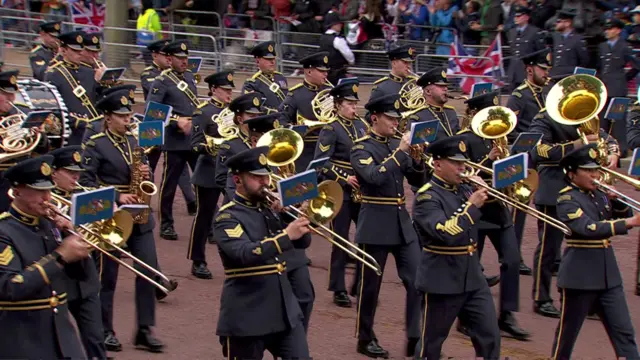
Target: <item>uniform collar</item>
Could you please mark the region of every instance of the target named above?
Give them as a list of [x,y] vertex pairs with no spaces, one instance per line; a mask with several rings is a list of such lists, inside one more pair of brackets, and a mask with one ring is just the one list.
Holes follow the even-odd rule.
[[531,89],[537,93],[538,93],[542,92],[543,88],[542,86],[539,86],[533,83],[534,82],[529,82],[528,79],[525,79],[525,81]]
[[226,106],[225,103],[216,98],[212,97],[210,100],[210,103],[215,106],[219,108],[224,108]]
[[370,136],[371,138],[379,142],[383,143],[387,143],[388,141],[388,137],[386,137],[379,135],[372,130],[371,129]]
[[404,82],[405,78],[403,77],[398,76],[393,74],[394,73],[389,73],[389,79],[396,82]]
[[275,72],[268,73],[261,71],[259,71],[259,74],[262,76],[264,76],[269,79],[273,81],[274,80]]
[[79,65],[75,64],[63,59],[64,66],[70,69],[78,69],[79,67]]
[[39,223],[39,217],[30,215],[17,208],[14,204],[12,204],[9,210],[9,214],[17,220],[22,223],[29,226],[37,226]]
[[426,104],[432,109],[439,112],[443,112],[444,110],[445,109],[441,106],[436,105],[429,103]]
[[156,63],[154,62],[152,62],[152,67],[156,69],[161,70],[160,66]]
[[235,192],[234,196],[233,201],[241,205],[252,208],[257,208],[258,204],[251,201],[243,195],[242,195],[237,192]]
[[434,174],[433,175],[431,181],[433,184],[439,187],[448,191],[455,191],[459,188],[458,187],[457,185],[452,185],[445,181],[445,180]]
[[570,186],[574,189],[580,191],[582,193],[588,194],[593,196],[593,192],[585,190],[581,188],[576,184],[572,182],[571,181]]
[[124,143],[126,140],[126,134],[121,136],[107,129],[105,132],[110,138],[119,143]]
[[314,91],[318,91],[319,90],[319,86],[314,85],[310,83],[305,79],[303,83],[305,87],[309,89],[310,90]]
[[52,192],[65,198],[66,199],[71,199],[71,198],[73,194],[72,192],[63,190],[57,187],[56,186],[53,190],[52,188]]
[[352,120],[348,119],[340,115],[338,115],[338,119],[343,123],[349,125],[354,121]]

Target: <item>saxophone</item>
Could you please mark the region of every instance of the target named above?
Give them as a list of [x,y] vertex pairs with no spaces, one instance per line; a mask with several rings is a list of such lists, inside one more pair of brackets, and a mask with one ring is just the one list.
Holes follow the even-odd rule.
[[152,196],[157,193],[157,188],[154,183],[144,180],[145,174],[141,171],[141,167],[144,163],[145,151],[143,147],[137,146],[132,152],[132,159],[130,167],[131,171],[131,181],[129,187],[129,192],[135,195],[139,199],[139,203],[149,206],[148,208],[137,214],[133,218],[135,224],[146,224],[149,220],[149,216],[151,211],[150,206]]

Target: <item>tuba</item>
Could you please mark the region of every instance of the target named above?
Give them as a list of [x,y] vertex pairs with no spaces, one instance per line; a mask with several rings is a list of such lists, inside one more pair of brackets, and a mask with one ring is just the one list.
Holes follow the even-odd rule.
[[137,196],[139,200],[140,204],[146,204],[148,207],[138,214],[134,216],[133,220],[135,224],[146,224],[149,220],[149,216],[151,211],[150,206],[152,196],[157,193],[157,187],[153,182],[144,180],[144,175],[141,170],[141,165],[143,165],[143,160],[145,155],[145,151],[143,147],[137,146],[132,152],[132,159],[130,167],[131,173],[131,181],[129,187],[129,192]]
[[[577,132],[585,145],[589,143],[586,135],[598,135],[600,128],[600,121],[598,115],[604,108],[607,98],[607,89],[603,82],[594,76],[583,74],[577,74],[565,78],[556,83],[549,92],[545,100],[546,110],[551,119],[563,125],[578,126]],[[608,157],[607,145],[604,139],[599,138],[597,143],[598,155],[598,162],[606,165]]]
[[314,98],[311,104],[313,113],[319,122],[314,124],[303,124],[309,126],[320,126],[333,121],[337,120],[337,114],[335,109],[333,96],[330,95],[331,88],[320,91]]
[[292,176],[295,172],[295,166],[294,162],[301,156],[304,146],[304,142],[302,138],[296,131],[283,128],[278,128],[267,132],[260,137],[257,142],[255,147],[266,146],[269,148],[267,155],[267,161],[270,166],[277,167],[281,177]]

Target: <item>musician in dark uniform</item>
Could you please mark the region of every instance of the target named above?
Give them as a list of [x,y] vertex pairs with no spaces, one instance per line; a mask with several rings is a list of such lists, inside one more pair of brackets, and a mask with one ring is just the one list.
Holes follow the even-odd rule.
[[173,203],[177,185],[187,163],[193,172],[198,156],[190,150],[190,136],[192,129],[192,116],[200,103],[197,97],[197,90],[194,76],[187,68],[187,61],[189,53],[187,41],[176,41],[168,44],[162,50],[171,60],[171,68],[163,71],[152,83],[151,90],[147,97],[147,103],[154,102],[173,106],[172,116],[165,130],[165,141],[162,149],[165,153],[163,175],[160,191],[161,204],[160,219],[161,224],[160,235],[164,240],[177,240],[178,236],[174,229],[173,210]]
[[50,63],[58,52],[59,44],[58,36],[60,35],[61,23],[57,21],[55,22],[47,22],[39,24],[39,36],[42,43],[38,45],[33,49],[31,51],[29,58],[33,76],[37,80],[43,81],[45,72]]
[[307,248],[311,241],[307,219],[301,218],[286,224],[279,213],[275,212],[267,202],[263,191],[268,189],[270,184],[270,171],[266,160],[267,146],[244,150],[228,159],[227,162],[237,187],[232,200],[220,208],[215,221],[215,235],[226,278],[221,295],[220,314],[216,333],[220,338],[224,356],[229,359],[261,359],[266,349],[276,357],[286,359],[310,359],[308,346],[302,320],[302,314],[288,277],[281,274],[290,266],[281,257],[295,248]]
[[[536,165],[539,176],[539,187],[535,193],[534,201],[537,209],[545,214],[557,219],[556,208],[556,201],[559,191],[564,187],[563,172],[558,164],[564,155],[573,150],[584,146],[577,132],[578,126],[564,125],[552,120],[545,109],[533,118],[529,132],[539,133],[543,135],[541,142],[530,153],[533,161]],[[532,290],[532,297],[534,301],[534,312],[549,317],[560,317],[560,312],[554,307],[550,292],[551,280],[556,254],[560,250],[563,235],[561,231],[543,221],[538,220],[538,236],[539,240],[533,259],[533,272],[534,278]],[[619,158],[619,150],[616,140],[601,129],[598,135],[587,135],[588,141],[596,141],[599,137],[606,140],[609,166],[615,166]]]
[[194,185],[197,201],[197,211],[192,226],[187,258],[193,261],[191,272],[194,276],[204,279],[211,279],[212,275],[207,266],[205,251],[208,236],[213,239],[211,234],[213,217],[216,211],[218,199],[224,188],[217,185],[212,179],[216,168],[217,146],[209,144],[206,137],[218,137],[217,126],[212,117],[222,111],[231,101],[233,88],[235,87],[233,80],[233,71],[224,71],[210,75],[203,80],[209,85],[211,97],[209,101],[202,104],[193,114],[193,127],[191,135],[191,147],[193,152],[199,155],[191,181]]
[[56,86],[64,101],[70,113],[70,125],[71,133],[68,139],[68,145],[79,145],[82,141],[86,124],[100,117],[100,113],[96,110],[95,105],[100,88],[98,81],[102,76],[104,69],[95,70],[87,66],[82,66],[83,58],[82,52],[84,32],[76,31],[62,34],[58,37],[61,43],[61,50],[63,61],[50,65],[45,73],[45,80]]
[[84,33],[83,38],[83,48],[82,52],[83,58],[83,63],[93,69],[97,70],[104,65],[100,59],[100,54],[103,49],[101,39],[102,34],[98,33]]
[[233,127],[237,127],[237,134],[228,138],[219,146],[219,150],[217,154],[215,176],[215,183],[217,187],[224,189],[224,204],[232,199],[235,191],[232,174],[228,170],[226,162],[230,157],[254,146],[254,144],[251,140],[248,128],[245,121],[263,114],[262,113],[260,93],[249,93],[240,96],[231,101],[229,108],[233,114]]
[[507,38],[514,57],[509,63],[507,71],[507,77],[509,84],[511,90],[515,89],[525,79],[525,73],[524,64],[518,59],[522,56],[544,48],[543,38],[540,34],[540,29],[529,23],[531,9],[525,6],[516,5],[514,8],[514,16],[515,26],[507,32]]
[[[93,121],[87,123],[85,129],[83,137],[82,144],[84,144],[94,135],[104,130],[104,120],[103,115]],[[115,92],[128,91],[128,95],[129,101],[132,105],[135,105],[135,93],[136,85],[130,84],[125,85],[119,85],[103,90],[101,96],[105,97]]]
[[[91,256],[79,262],[84,270],[85,276],[81,279],[74,279],[70,277],[66,287],[69,310],[74,318],[88,358],[105,359],[107,354],[104,342],[104,332],[102,324],[100,300],[98,294],[100,287],[100,282],[95,262]],[[71,202],[73,193],[77,191],[76,185],[82,171],[81,145],[68,146],[51,151],[50,155],[54,157],[52,164],[53,171],[51,177],[56,186],[52,192]]]
[[455,135],[460,129],[459,121],[454,107],[446,104],[448,100],[448,87],[449,83],[446,76],[446,69],[438,67],[425,72],[417,81],[417,85],[423,88],[423,95],[425,99],[425,105],[408,116],[408,122],[405,130],[409,130],[411,122],[418,122],[433,120],[439,120],[440,124],[437,135],[437,139]]
[[[507,136],[510,143],[514,142],[519,134],[523,132],[528,132],[533,119],[545,106],[546,98],[550,87],[545,86],[551,67],[551,55],[548,49],[542,49],[529,54],[524,55],[521,59],[525,65],[526,77],[522,84],[513,91],[507,102],[506,106],[515,112],[518,118],[515,129]],[[526,213],[517,210],[513,210],[512,217],[513,222],[519,249],[521,249],[523,235],[526,218]],[[532,275],[532,269],[526,265],[520,253],[520,275]]]
[[[416,80],[417,78],[411,71],[412,65],[415,60],[416,53],[413,47],[406,45],[389,50],[387,53],[391,66],[391,70],[388,76],[383,77],[374,82],[374,86],[371,92],[370,98],[375,98],[379,96],[393,94],[398,94],[405,83],[411,80]],[[409,109],[401,109],[401,111],[405,111]]]
[[[318,119],[314,113],[311,105],[313,100],[318,93],[333,86],[327,82],[328,66],[328,53],[324,52],[319,52],[303,58],[299,61],[304,70],[304,78],[303,82],[296,85],[289,89],[289,93],[278,109],[281,114],[280,122],[282,126],[297,125],[305,125],[305,123],[322,121],[322,119]],[[308,165],[313,158],[320,129],[315,126],[310,126],[303,135],[304,143],[304,148],[302,154],[295,163],[295,168],[297,172],[305,171]]]
[[574,72],[575,67],[588,67],[590,62],[587,50],[587,44],[582,35],[577,33],[573,26],[574,19],[577,14],[574,9],[562,9],[557,12],[557,18],[555,27],[555,31],[552,35],[553,63],[553,69],[549,72],[552,77],[571,74]]
[[[477,224],[478,257],[481,258],[484,246],[485,238],[488,237],[497,251],[500,259],[500,313],[498,323],[501,330],[520,340],[525,340],[529,338],[529,333],[520,328],[514,315],[519,309],[519,273],[520,253],[517,246],[516,237],[509,209],[502,203],[495,199],[491,199],[486,201],[481,210],[482,215]],[[502,150],[495,146],[493,140],[481,138],[469,128],[460,132],[466,145],[468,158],[473,162],[492,169],[493,162],[500,156]],[[488,107],[499,105],[499,92],[495,91],[471,98],[466,101],[469,111],[474,114]],[[480,172],[479,176],[487,183],[491,182],[491,174]]]
[[[321,170],[320,179],[336,180],[342,187],[344,196],[341,210],[332,221],[332,230],[345,239],[349,239],[349,229],[352,221],[357,225],[358,214],[360,210],[359,185],[350,161],[351,149],[357,139],[367,135],[369,125],[357,116],[358,90],[358,81],[344,82],[344,83],[332,88],[329,95],[333,96],[337,116],[336,120],[324,126],[320,133],[314,156],[314,160],[326,157],[331,158]],[[331,262],[329,270],[329,290],[334,292],[333,301],[336,305],[343,307],[351,307],[351,301],[347,294],[345,283],[345,269],[348,255],[340,248],[332,245]]]
[[622,280],[615,255],[612,237],[626,234],[631,228],[640,226],[640,214],[633,215],[631,209],[617,200],[614,194],[602,191],[592,182],[600,177],[599,165],[597,161],[597,152],[594,145],[589,145],[566,154],[559,165],[566,171],[566,180],[569,185],[560,191],[557,201],[557,215],[573,232],[566,240],[566,246],[558,275],[558,286],[563,294],[562,314],[557,328],[552,351],[552,359],[569,359],[583,323],[590,309],[595,307],[614,349],[617,358],[636,359],[640,358],[633,325],[625,297]]
[[22,161],[6,171],[4,175],[13,188],[14,199],[8,212],[0,213],[0,299],[3,303],[0,313],[0,345],[3,358],[14,359],[72,358],[77,359],[86,357],[74,325],[70,322],[68,299],[66,289],[70,275],[75,279],[84,279],[85,273],[80,261],[89,258],[88,245],[75,236],[68,236],[63,239],[57,225],[47,218],[50,212],[50,191],[54,186],[51,177],[52,155],[42,156]]
[[275,48],[275,42],[271,41],[267,41],[258,44],[252,48],[250,52],[255,58],[256,64],[259,70],[245,81],[242,90],[243,95],[250,92],[258,92],[266,99],[263,106],[270,109],[277,109],[284,100],[288,91],[288,85],[286,77],[281,73],[276,71],[276,64],[277,56]]
[[[627,136],[629,148],[631,150],[640,147],[640,106],[636,100],[629,109],[627,124]],[[639,248],[637,254],[636,282],[636,287],[635,294],[640,296],[640,248]],[[639,243],[639,247],[640,247],[640,241]]]
[[[134,153],[138,144],[135,138],[127,129],[132,114],[127,91],[113,93],[102,99],[96,106],[105,114],[105,130],[93,136],[86,142],[83,154],[83,167],[86,171],[82,173],[80,183],[84,186],[96,188],[103,186],[114,186],[116,190],[116,202],[119,206],[139,203],[138,197],[130,191],[132,167],[137,167],[142,177],[148,180],[151,176],[148,164],[134,162]],[[155,290],[153,285],[140,277],[135,278],[135,297],[137,321],[137,329],[134,341],[135,346],[153,352],[163,352],[164,344],[153,336],[151,327],[155,325]],[[106,348],[110,351],[120,351],[122,346],[116,337],[113,326],[113,300],[118,274],[118,264],[103,257],[99,262],[102,286],[100,293]],[[155,221],[150,214],[147,223],[134,223],[132,234],[126,243],[131,254],[157,270],[157,257],[153,232]],[[135,268],[153,279],[152,273],[136,264]]]
[[[608,18],[604,25],[606,41],[600,44],[598,49],[599,53],[598,64],[598,75],[606,87],[608,95],[609,101],[614,97],[626,97],[628,92],[628,81],[633,80],[640,70],[640,62],[634,54],[632,49],[626,41],[619,36],[624,27],[624,23],[617,19]],[[601,128],[614,137],[619,143],[621,154],[625,154],[628,147],[626,139],[626,125],[623,121],[615,122],[603,117],[601,120]],[[627,72],[625,68],[627,64],[631,64],[631,70]]]
[[[406,290],[405,326],[407,339],[406,356],[413,356],[415,346],[420,336],[420,304],[419,295],[414,285],[415,275],[418,267],[420,250],[416,234],[406,207],[403,184],[406,177],[410,185],[418,186],[424,183],[425,172],[424,163],[417,161],[409,156],[409,133],[399,139],[395,136],[401,114],[400,109],[399,96],[395,94],[381,96],[371,99],[365,107],[369,111],[372,127],[369,135],[361,138],[356,141],[351,153],[351,164],[355,172],[362,195],[361,207],[356,232],[356,243],[376,260],[383,272],[389,252],[394,255],[399,276]],[[373,323],[382,279],[371,269],[362,265],[360,272],[361,276],[357,310],[356,331],[358,339],[357,351],[369,357],[388,357],[388,352],[381,347],[373,330]]]
[[419,189],[415,199],[413,219],[422,247],[420,265],[417,273],[416,288],[424,294],[421,341],[416,347],[416,359],[438,359],[444,342],[456,317],[460,317],[470,329],[470,334],[477,358],[498,359],[500,355],[500,332],[490,291],[482,273],[479,257],[476,253],[477,226],[488,197],[487,190],[483,188],[474,189],[463,183],[460,175],[465,169],[466,152],[465,137],[454,136],[432,142],[426,150],[433,157],[434,173],[430,181]]

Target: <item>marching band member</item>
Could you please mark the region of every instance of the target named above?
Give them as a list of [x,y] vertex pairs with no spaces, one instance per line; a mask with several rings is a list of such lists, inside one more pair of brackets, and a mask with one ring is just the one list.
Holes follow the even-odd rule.
[[[344,195],[343,204],[340,211],[332,221],[332,229],[339,235],[346,239],[349,239],[349,229],[352,221],[357,225],[358,214],[360,210],[359,195],[358,191],[359,185],[350,161],[350,153],[355,141],[367,134],[369,125],[357,116],[358,82],[346,82],[331,89],[330,95],[333,96],[337,116],[336,120],[324,126],[320,133],[313,160],[329,157],[330,161],[324,166],[320,175],[322,179],[327,179],[336,181],[342,186]],[[347,261],[347,254],[337,246],[332,246],[331,259],[329,271],[329,290],[334,292],[333,302],[337,305],[343,307],[351,307],[351,301],[347,294],[345,283],[345,268]]]
[[[382,95],[398,94],[403,85],[410,80],[415,80],[416,78],[411,71],[412,64],[415,60],[415,49],[410,46],[406,45],[389,50],[387,53],[391,66],[391,70],[388,76],[383,77],[374,82],[374,86],[371,92],[370,98],[372,99]],[[408,109],[400,109],[403,111]]]
[[82,65],[83,53],[84,32],[76,31],[62,34],[58,37],[61,43],[60,51],[64,60],[49,66],[45,73],[45,80],[56,86],[72,116],[70,118],[70,125],[71,133],[68,139],[68,145],[79,145],[82,141],[86,124],[100,117],[100,115],[95,106],[100,85],[98,83],[105,69],[94,70]]
[[420,267],[417,273],[416,285],[418,290],[424,293],[421,342],[416,346],[416,359],[438,359],[444,342],[456,317],[460,317],[469,328],[476,356],[485,359],[498,359],[500,355],[500,332],[491,293],[483,275],[476,249],[477,245],[474,239],[477,233],[476,225],[482,216],[481,210],[488,197],[487,190],[482,188],[475,190],[463,183],[460,175],[465,169],[466,151],[465,136],[453,136],[433,142],[426,150],[433,157],[434,171],[431,181],[417,191],[413,217],[422,246]]
[[14,199],[8,212],[0,213],[0,300],[2,304],[0,311],[0,345],[3,358],[13,359],[58,358],[71,358],[78,359],[86,357],[75,329],[68,315],[69,307],[66,289],[70,276],[80,280],[86,275],[77,263],[89,257],[88,245],[74,235],[62,238],[55,224],[48,219],[49,211],[50,191],[54,186],[51,176],[52,155],[44,155],[17,163],[3,174],[13,188]]
[[151,66],[146,67],[140,76],[141,84],[145,101],[146,100],[154,80],[161,74],[161,72],[171,67],[171,58],[162,51],[164,47],[169,44],[169,40],[158,40],[148,45],[147,48],[151,54],[153,62]]
[[[84,144],[94,135],[104,130],[104,117],[102,116],[92,121],[87,123],[85,129],[83,137],[82,144]],[[112,93],[117,92],[124,91],[122,90],[128,91],[129,102],[133,105],[135,104],[135,93],[136,85],[130,84],[132,85],[126,84],[128,85],[119,85],[103,90],[101,96],[105,97]]]
[[[640,119],[640,105],[636,101],[629,109],[627,123],[626,127],[628,143],[630,149],[634,149],[640,147],[640,127],[639,123]],[[638,249],[637,257],[636,278],[636,287],[635,294],[640,296],[640,249]],[[640,247],[640,241],[639,244]]]
[[[351,152],[351,164],[355,172],[362,195],[362,202],[356,232],[356,243],[376,260],[383,270],[389,253],[394,255],[399,276],[406,290],[405,324],[407,340],[406,356],[412,356],[420,335],[420,300],[414,282],[419,262],[419,245],[405,202],[403,183],[405,176],[411,185],[419,186],[424,183],[424,163],[418,163],[407,154],[410,148],[408,132],[400,141],[395,136],[400,116],[399,95],[393,94],[372,98],[365,107],[369,111],[372,127],[369,135],[356,140]],[[373,324],[381,282],[381,278],[372,270],[362,265],[357,311],[356,333],[358,338],[357,351],[369,357],[388,357],[388,352],[381,347],[373,330]],[[385,222],[385,226],[379,227],[381,221]]]
[[[66,286],[68,307],[76,322],[88,359],[106,359],[106,350],[104,342],[104,332],[102,324],[100,299],[98,295],[100,284],[96,266],[91,256],[80,261],[85,274],[83,279],[70,279]],[[81,153],[83,149],[79,146],[69,146],[53,150],[49,155],[53,156],[52,166],[53,170],[51,177],[55,185],[53,192],[71,202],[74,191],[76,193],[76,185],[83,171]]]
[[276,65],[277,55],[275,49],[275,42],[271,41],[267,41],[258,44],[251,49],[250,54],[254,56],[259,71],[245,81],[242,89],[242,93],[256,92],[260,93],[265,100],[263,106],[270,109],[277,109],[284,100],[288,91],[288,85],[286,77],[281,73],[276,71]]
[[[146,164],[135,164],[134,159],[134,152],[138,144],[135,138],[127,129],[132,112],[127,91],[113,93],[102,99],[97,106],[104,113],[105,130],[93,136],[87,141],[83,154],[83,166],[85,170],[82,174],[80,181],[82,185],[96,188],[102,185],[116,187],[116,201],[118,205],[138,204],[138,197],[130,192],[130,187],[132,171],[139,171],[145,179],[150,179],[150,167]],[[137,330],[134,341],[134,345],[152,352],[163,352],[164,344],[152,335],[151,327],[155,325],[155,290],[153,285],[140,277],[136,277],[135,288],[137,323]],[[102,278],[102,287],[100,293],[106,346],[108,351],[120,351],[122,347],[113,330],[113,301],[119,265],[115,262],[103,258],[100,262]],[[158,265],[153,230],[155,223],[151,215],[147,223],[135,223],[130,237],[127,242],[128,249],[135,256],[147,264],[157,269]],[[136,269],[150,277],[155,277],[148,271],[136,265]],[[140,166],[134,170],[132,166]]]
[[100,54],[102,51],[102,44],[100,38],[101,34],[97,33],[83,33],[83,47],[82,51],[83,63],[93,69],[97,70],[101,67],[100,58]]
[[[520,256],[515,233],[509,210],[504,204],[495,199],[485,201],[481,209],[481,216],[477,225],[478,259],[482,256],[485,238],[488,237],[499,254],[500,262],[500,313],[498,323],[500,329],[519,340],[525,340],[529,338],[529,333],[519,327],[516,319],[513,313],[519,311],[519,270]],[[492,140],[483,139],[468,128],[459,133],[466,144],[468,158],[473,162],[491,168],[494,161],[500,156],[501,150],[494,145]],[[474,113],[488,107],[498,105],[499,92],[495,91],[490,93],[480,95],[469,99],[465,102],[470,110]],[[491,175],[480,171],[485,182],[491,179]]]
[[446,104],[448,100],[448,87],[449,83],[446,76],[446,68],[437,67],[426,72],[417,80],[417,86],[423,87],[423,95],[425,99],[425,105],[409,117],[411,121],[420,121],[439,120],[440,126],[437,135],[437,139],[455,135],[460,129],[458,118],[454,107]]
[[[310,105],[315,97],[319,92],[332,86],[326,79],[329,70],[328,65],[328,52],[319,52],[303,58],[299,61],[304,70],[304,81],[290,88],[287,98],[281,103],[278,110],[281,114],[280,122],[282,126],[293,125],[304,125],[303,122],[308,121],[318,121]],[[305,171],[308,165],[313,158],[319,133],[319,128],[318,130],[311,128],[303,136],[305,144],[302,154],[295,163],[295,168],[297,172]]]
[[58,52],[59,44],[58,36],[60,35],[61,27],[61,22],[56,21],[54,22],[47,22],[39,24],[39,36],[42,43],[38,45],[33,49],[31,51],[29,58],[33,76],[37,80],[44,81],[44,74],[50,63]]
[[280,275],[290,266],[281,257],[295,248],[307,248],[311,242],[308,219],[301,218],[285,224],[280,214],[276,212],[267,204],[264,192],[270,185],[270,170],[267,164],[266,154],[269,149],[265,146],[241,151],[228,159],[227,163],[236,186],[232,200],[221,207],[215,221],[215,235],[226,278],[222,292],[217,330],[225,357],[229,359],[261,359],[266,349],[276,357],[286,359],[310,359],[304,326],[301,320],[302,314],[292,288],[293,284],[288,277]]
[[166,129],[165,140],[163,150],[165,154],[163,176],[160,191],[161,206],[160,217],[160,236],[167,240],[177,240],[178,236],[174,229],[173,204],[177,185],[187,163],[193,172],[198,157],[190,149],[190,136],[192,129],[192,115],[200,103],[197,96],[197,90],[194,75],[187,69],[189,52],[187,41],[175,41],[166,45],[162,50],[171,60],[171,67],[163,71],[154,81],[151,86],[151,90],[147,97],[147,103],[155,102],[172,106],[177,119],[171,119]]
[[[534,201],[537,209],[545,214],[557,219],[556,206],[557,194],[564,186],[562,169],[557,165],[563,156],[574,149],[578,149],[584,146],[577,132],[577,126],[564,125],[552,120],[544,108],[533,120],[528,132],[539,133],[543,135],[540,143],[530,153],[539,173],[539,187],[535,193]],[[538,235],[539,241],[534,254],[533,263],[534,280],[532,290],[532,297],[534,301],[534,311],[541,315],[549,317],[560,317],[560,312],[554,307],[550,292],[551,280],[556,254],[559,250],[564,236],[561,231],[538,219]],[[599,135],[587,135],[588,141],[596,141],[599,137],[607,141],[609,166],[614,166],[618,163],[619,151],[616,140],[601,129]]]
[[[551,67],[551,57],[548,49],[544,49],[525,55],[521,58],[525,65],[526,77],[522,84],[513,91],[507,102],[506,107],[510,108],[517,115],[518,119],[515,129],[507,136],[509,141],[514,142],[519,134],[528,131],[533,119],[545,106],[545,101],[550,87],[545,86]],[[526,214],[518,210],[513,210],[513,217],[514,227],[518,244],[518,248],[521,249],[524,227],[526,218]],[[519,273],[522,275],[531,275],[533,270],[525,264],[521,256]]]
[[215,213],[219,196],[224,189],[211,180],[211,175],[215,173],[216,165],[217,147],[210,147],[207,142],[206,136],[214,137],[218,136],[216,123],[211,119],[215,114],[219,114],[231,101],[234,85],[232,71],[223,71],[208,76],[203,80],[209,85],[211,97],[209,101],[204,103],[194,112],[191,139],[192,150],[199,156],[191,180],[195,189],[197,208],[196,215],[193,222],[187,258],[193,262],[191,272],[195,277],[203,279],[211,279],[212,275],[207,266],[205,255],[205,250],[208,236],[210,238],[209,242],[213,242],[213,235],[209,235],[212,230],[213,217]]
[[640,214],[632,215],[632,211],[625,205],[615,200],[615,195],[599,190],[593,181],[599,179],[600,175],[595,146],[589,145],[566,154],[559,164],[566,172],[565,178],[569,185],[560,191],[557,201],[557,212],[559,219],[571,229],[572,233],[566,240],[566,248],[562,259],[558,276],[558,286],[562,292],[562,311],[556,331],[552,352],[552,359],[570,359],[578,335],[589,310],[595,305],[596,312],[600,317],[618,358],[635,359],[640,358],[635,338],[635,333],[624,293],[622,279],[612,245],[611,237],[626,234],[631,228],[640,226]]

